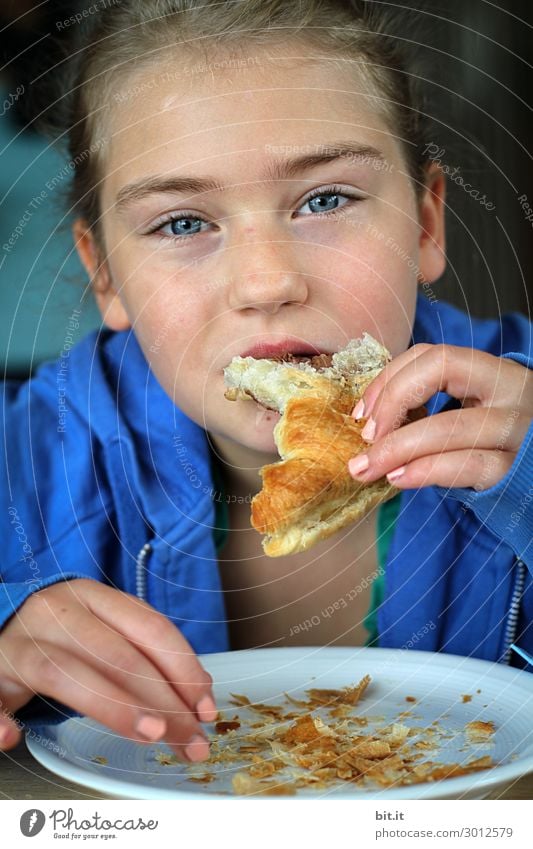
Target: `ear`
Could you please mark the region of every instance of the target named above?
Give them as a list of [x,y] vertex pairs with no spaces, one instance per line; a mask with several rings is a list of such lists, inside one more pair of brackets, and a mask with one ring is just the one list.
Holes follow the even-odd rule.
[[426,170],[426,181],[424,193],[419,203],[420,236],[419,241],[419,282],[434,282],[442,275],[446,267],[445,248],[445,198],[446,190],[445,177],[438,163],[432,162]]
[[73,225],[73,238],[81,261],[85,268],[90,279],[94,295],[103,320],[108,327],[117,331],[130,329],[131,323],[118,294],[113,285],[110,270],[107,261],[103,259],[94,235],[87,222],[82,219],[77,219]]

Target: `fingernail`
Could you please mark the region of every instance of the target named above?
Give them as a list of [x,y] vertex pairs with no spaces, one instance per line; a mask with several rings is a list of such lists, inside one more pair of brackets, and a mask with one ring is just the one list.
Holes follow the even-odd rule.
[[199,718],[202,722],[214,722],[218,716],[218,712],[214,701],[212,697],[208,695],[204,695],[197,704],[196,711]]
[[148,741],[155,742],[162,738],[166,729],[166,723],[164,719],[159,717],[147,715],[144,715],[139,718],[135,727],[136,731]]
[[5,726],[0,726],[0,745],[4,744],[8,739],[10,734],[10,730],[9,727]]
[[359,474],[368,469],[369,465],[369,460],[367,454],[362,454],[350,459],[348,463],[348,468],[351,475],[355,476]]
[[364,403],[363,399],[360,399],[352,411],[352,415],[355,420],[361,419],[364,415]]
[[389,482],[396,480],[403,475],[406,469],[406,466],[402,466],[390,471],[386,476]]
[[361,432],[362,438],[366,441],[371,441],[374,439],[376,432],[376,422],[371,416],[367,421]]
[[185,753],[188,759],[193,762],[204,760],[209,756],[209,742],[203,737],[201,735],[195,734],[185,748]]

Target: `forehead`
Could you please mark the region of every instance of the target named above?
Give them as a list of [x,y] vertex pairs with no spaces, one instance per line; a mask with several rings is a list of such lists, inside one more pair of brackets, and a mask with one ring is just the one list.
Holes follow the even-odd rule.
[[264,171],[265,162],[275,160],[281,151],[286,156],[320,144],[329,139],[355,138],[363,145],[376,146],[390,160],[399,156],[399,145],[388,127],[378,93],[357,63],[317,56],[296,48],[273,56],[272,51],[258,51],[220,58],[209,63],[205,59],[173,60],[157,67],[147,66],[117,83],[111,95],[112,109],[108,124],[109,142],[106,158],[105,191],[115,193],[130,180],[159,173],[178,173],[182,165],[199,172],[223,174],[228,180],[233,176],[240,181],[257,178],[258,170]]

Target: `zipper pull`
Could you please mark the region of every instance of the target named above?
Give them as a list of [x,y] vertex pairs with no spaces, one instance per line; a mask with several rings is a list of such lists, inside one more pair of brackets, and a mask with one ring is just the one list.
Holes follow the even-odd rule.
[[136,579],[135,583],[136,591],[136,595],[142,600],[146,601],[146,562],[152,550],[152,545],[148,542],[143,545],[136,558]]

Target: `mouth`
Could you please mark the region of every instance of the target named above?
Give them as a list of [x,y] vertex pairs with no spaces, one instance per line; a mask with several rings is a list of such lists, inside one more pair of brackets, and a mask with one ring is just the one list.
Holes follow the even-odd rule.
[[256,359],[268,359],[277,362],[282,362],[298,364],[305,363],[317,368],[331,366],[331,353],[321,350],[315,346],[293,339],[287,339],[276,343],[261,342],[241,354],[242,358],[250,357]]

